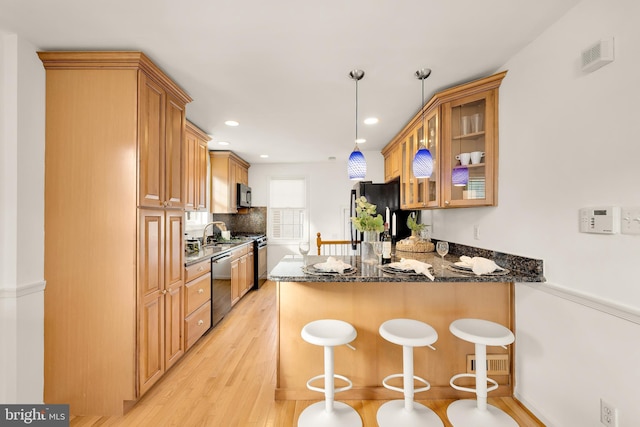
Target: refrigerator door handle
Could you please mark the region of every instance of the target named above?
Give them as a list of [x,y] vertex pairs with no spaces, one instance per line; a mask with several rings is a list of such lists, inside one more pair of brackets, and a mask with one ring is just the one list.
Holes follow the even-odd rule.
[[[357,231],[354,226],[350,220],[350,234],[351,246],[353,250],[357,250]],[[356,196],[356,190],[352,188],[350,196],[350,218],[356,215],[355,206],[357,194]]]

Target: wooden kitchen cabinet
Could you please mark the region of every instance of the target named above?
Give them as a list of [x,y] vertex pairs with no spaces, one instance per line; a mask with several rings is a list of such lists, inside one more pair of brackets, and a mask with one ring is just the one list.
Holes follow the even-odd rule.
[[[401,209],[420,209],[481,206],[495,206],[497,201],[498,141],[498,89],[507,72],[497,74],[436,93],[382,151],[385,156],[385,177],[393,178],[393,169],[387,171],[387,167],[394,168],[390,155],[395,150],[400,150],[401,165],[400,169]],[[418,179],[413,175],[412,162],[421,142],[424,138],[434,160],[434,169],[431,178]],[[470,153],[475,151],[483,154],[479,163],[465,165],[469,176],[465,181],[454,182],[452,174],[461,172],[464,177],[464,169],[459,169],[461,161],[455,158],[462,153]],[[478,123],[472,127],[474,116],[479,118]],[[423,131],[423,114],[426,131]]]
[[45,323],[44,400],[48,403],[69,404],[72,415],[120,415],[140,398],[184,353],[184,223],[183,164],[184,110],[191,98],[141,52],[87,52],[38,52],[46,70],[45,236]]
[[212,213],[238,213],[237,204],[237,183],[248,185],[248,171],[250,164],[245,161],[234,153],[230,151],[210,151],[211,179],[211,186],[210,204]]
[[248,291],[252,289],[254,282],[254,262],[253,245],[252,243],[233,250],[231,254],[231,294],[232,306],[236,304]]
[[185,210],[194,211],[206,209],[207,205],[206,195],[207,181],[207,168],[209,157],[207,143],[211,138],[195,125],[187,120],[186,123],[185,142],[184,146],[185,156]]
[[184,310],[185,314],[184,323],[184,345],[186,350],[193,346],[197,341],[211,326],[212,309],[211,300],[211,267],[210,260],[207,260],[190,266],[185,269],[186,282],[185,287],[185,297]]
[[402,161],[400,144],[395,144],[387,146],[382,152],[384,159],[384,177],[385,183],[392,181],[395,179],[399,179],[401,174]]
[[146,207],[169,207],[184,208],[183,171],[183,146],[185,123],[185,102],[172,95],[159,83],[150,76],[144,73],[139,73],[140,98],[138,143],[140,172],[139,187],[139,205]]

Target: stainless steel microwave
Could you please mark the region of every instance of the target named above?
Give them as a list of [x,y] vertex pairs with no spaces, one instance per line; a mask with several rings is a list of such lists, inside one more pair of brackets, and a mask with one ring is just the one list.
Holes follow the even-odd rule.
[[248,186],[238,182],[237,187],[237,207],[251,207],[251,188]]

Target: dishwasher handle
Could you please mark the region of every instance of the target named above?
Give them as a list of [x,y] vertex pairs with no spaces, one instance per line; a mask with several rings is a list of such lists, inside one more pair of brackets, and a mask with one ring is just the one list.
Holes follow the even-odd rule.
[[216,258],[212,258],[212,263],[216,263],[216,264],[221,262],[229,258],[231,258],[231,256],[232,255],[228,254],[227,255]]

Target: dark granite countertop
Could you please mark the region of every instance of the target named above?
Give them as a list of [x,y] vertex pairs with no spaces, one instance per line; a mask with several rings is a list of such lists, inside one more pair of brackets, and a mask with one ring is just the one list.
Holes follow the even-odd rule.
[[[443,263],[440,256],[436,252],[426,253],[395,252],[391,261],[398,261],[402,258],[415,259],[432,265],[434,282],[544,282],[542,261],[533,259],[450,243],[450,254],[446,255]],[[299,255],[287,255],[271,271],[268,276],[268,280],[283,282],[428,282],[432,281],[427,276],[414,274],[395,274],[384,272],[376,265],[361,264],[359,256],[346,256],[338,257],[357,269],[352,274],[308,274],[303,271],[303,258]],[[448,267],[459,260],[460,255],[475,256],[481,256],[495,261],[499,266],[509,270],[507,274],[493,274],[478,276],[472,273],[466,273],[453,271]],[[308,256],[307,265],[313,265],[326,260],[329,256]]]
[[189,266],[202,261],[209,260],[214,256],[227,252],[245,245],[254,243],[252,238],[244,238],[231,243],[228,243],[204,246],[199,252],[191,254],[185,254],[184,258],[185,266]]

